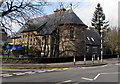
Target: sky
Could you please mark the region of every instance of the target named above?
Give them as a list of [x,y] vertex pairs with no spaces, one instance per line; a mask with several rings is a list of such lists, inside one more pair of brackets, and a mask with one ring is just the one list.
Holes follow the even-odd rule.
[[46,0],[51,2],[54,3],[52,7],[51,6],[51,10],[46,10],[48,14],[51,13],[53,13],[53,10],[56,10],[54,9],[59,7],[58,6],[54,4],[57,3],[59,1],[59,2],[61,1],[66,3],[70,3],[72,2],[74,4],[78,3],[77,6],[79,7],[73,8],[73,10],[80,19],[89,27],[91,26],[91,20],[93,16],[95,10],[95,6],[96,7],[98,3],[100,3],[102,8],[103,8],[103,13],[105,13],[106,19],[106,21],[109,21],[110,27],[118,27],[118,3],[120,0],[48,0]]
[[[70,5],[68,4],[73,3],[73,5],[77,5],[73,7],[73,10],[80,19],[89,27],[91,26],[91,20],[93,16],[95,10],[95,6],[96,7],[98,3],[100,3],[102,8],[103,8],[103,12],[104,12],[106,17],[106,21],[109,21],[110,26],[113,27],[118,27],[118,3],[120,0],[33,0],[36,1],[47,1],[51,3],[52,5],[51,4],[48,8],[47,6],[43,8],[45,9],[44,12],[46,14],[52,14],[55,9],[59,8],[58,2],[64,2],[65,4],[64,3],[65,7],[66,7],[70,9]],[[21,28],[18,27],[18,28],[15,28],[15,31],[17,31]],[[15,27],[18,25],[14,24],[15,26]],[[14,30],[14,27],[13,28]]]
[[106,17],[106,21],[109,21],[110,26],[114,27],[118,27],[118,3],[120,0],[86,0],[82,1],[85,3],[85,6],[74,10],[74,11],[81,19],[86,25],[91,26],[91,20],[93,16],[94,10],[95,12],[95,7],[96,7],[98,3],[100,3],[102,8],[103,8],[103,12],[104,12]]

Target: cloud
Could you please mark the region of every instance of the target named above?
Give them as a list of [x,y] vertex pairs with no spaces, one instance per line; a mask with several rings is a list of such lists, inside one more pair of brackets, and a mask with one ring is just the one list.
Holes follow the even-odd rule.
[[86,5],[87,6],[77,9],[74,10],[74,11],[78,16],[78,17],[82,18],[81,19],[86,25],[91,26],[91,20],[93,16],[93,14],[95,10],[95,8],[99,2],[101,5],[102,8],[103,6],[103,12],[105,13],[106,17],[106,21],[109,21],[111,27],[112,26],[118,26],[118,1],[120,0],[84,0],[84,2]]

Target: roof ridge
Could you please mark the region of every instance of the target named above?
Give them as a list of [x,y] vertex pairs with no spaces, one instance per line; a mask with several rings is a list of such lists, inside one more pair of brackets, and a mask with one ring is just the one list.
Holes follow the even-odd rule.
[[56,14],[68,11],[74,11],[70,9],[69,10],[63,11],[54,12],[54,13],[43,16],[38,17],[30,19],[30,20],[34,20],[40,18],[46,17]]

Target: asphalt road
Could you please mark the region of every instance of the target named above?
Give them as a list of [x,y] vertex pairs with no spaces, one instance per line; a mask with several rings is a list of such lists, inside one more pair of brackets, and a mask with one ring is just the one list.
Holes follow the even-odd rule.
[[[119,81],[120,83],[119,78],[120,73],[119,66],[120,64],[116,63],[112,64],[110,64],[99,66],[89,67],[73,68],[56,69],[48,70],[31,70],[15,71],[9,71],[3,70],[2,74],[4,74],[4,75],[3,77],[2,75],[2,80],[3,84],[5,83],[3,82],[26,82],[25,84],[27,84],[27,82],[32,82],[31,84],[36,83],[41,84],[45,84],[43,83],[48,84],[92,84],[96,83],[103,84],[103,83],[108,84],[118,84]],[[8,76],[6,75],[5,74],[8,74]]]

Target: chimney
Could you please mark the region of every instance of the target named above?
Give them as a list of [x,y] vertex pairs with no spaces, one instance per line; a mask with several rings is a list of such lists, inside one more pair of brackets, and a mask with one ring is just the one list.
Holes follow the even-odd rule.
[[60,8],[62,9],[57,9],[53,12],[57,13],[55,12],[62,12],[67,10],[64,8]]

